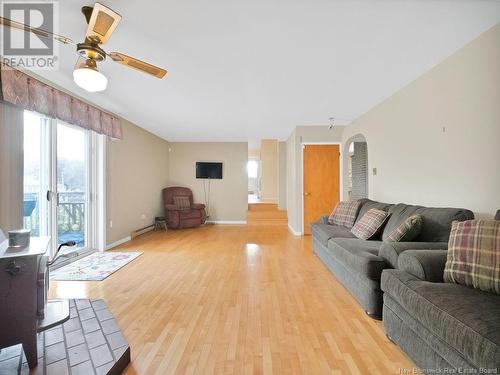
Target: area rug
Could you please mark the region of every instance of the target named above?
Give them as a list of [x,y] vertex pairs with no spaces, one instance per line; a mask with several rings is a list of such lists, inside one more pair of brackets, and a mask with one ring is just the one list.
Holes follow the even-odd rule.
[[69,281],[99,281],[103,280],[142,254],[142,252],[97,252],[69,264],[58,269],[50,271],[50,280]]

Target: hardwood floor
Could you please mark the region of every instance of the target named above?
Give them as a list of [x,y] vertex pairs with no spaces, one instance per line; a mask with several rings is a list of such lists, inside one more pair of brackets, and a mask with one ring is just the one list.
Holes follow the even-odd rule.
[[117,319],[131,346],[132,362],[126,374],[271,374],[292,373],[315,374],[397,374],[400,368],[415,367],[401,350],[387,339],[381,323],[366,316],[362,309],[312,252],[310,237],[295,237],[288,232],[286,225],[254,225],[230,226],[212,225],[194,229],[148,233],[114,250],[123,251],[144,251],[143,255],[102,282],[51,282],[51,297],[75,297],[104,298]]

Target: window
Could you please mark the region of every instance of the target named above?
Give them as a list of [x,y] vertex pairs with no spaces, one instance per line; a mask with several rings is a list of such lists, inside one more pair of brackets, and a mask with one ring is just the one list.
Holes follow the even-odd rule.
[[87,227],[88,195],[87,190],[88,168],[87,152],[88,132],[81,128],[74,127],[61,123],[57,123],[56,183],[57,217],[57,242],[60,244],[69,241],[75,241],[79,247],[86,247]]
[[24,172],[23,182],[24,186],[23,203],[23,215],[24,227],[31,230],[31,236],[45,236],[49,234],[47,229],[48,219],[47,214],[48,210],[48,206],[43,192],[47,190],[48,184],[48,174],[45,167],[47,156],[45,154],[46,150],[43,146],[43,139],[46,136],[47,120],[31,112],[24,112]]
[[69,241],[74,241],[79,249],[96,248],[96,227],[93,222],[97,211],[97,200],[91,201],[92,192],[96,190],[95,155],[93,151],[98,141],[103,144],[102,137],[82,128],[77,127],[34,113],[26,111],[24,117],[24,227],[32,230],[32,236],[50,236],[52,240],[52,255],[59,244]]
[[368,197],[368,164],[367,143],[362,135],[357,135],[349,145],[348,151],[349,155],[348,174],[347,173],[348,183],[348,195],[351,200],[366,198]]
[[249,160],[247,164],[247,169],[248,177],[251,178],[257,178],[258,174],[258,162],[254,160]]

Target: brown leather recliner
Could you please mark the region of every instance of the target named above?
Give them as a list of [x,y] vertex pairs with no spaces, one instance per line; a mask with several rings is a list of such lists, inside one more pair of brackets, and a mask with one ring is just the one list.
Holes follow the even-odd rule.
[[[195,227],[205,223],[206,219],[205,204],[193,204],[193,195],[191,189],[183,187],[168,187],[162,190],[167,227],[175,229]],[[190,208],[186,209],[179,209],[174,203],[174,197],[178,197],[181,196],[189,197]]]

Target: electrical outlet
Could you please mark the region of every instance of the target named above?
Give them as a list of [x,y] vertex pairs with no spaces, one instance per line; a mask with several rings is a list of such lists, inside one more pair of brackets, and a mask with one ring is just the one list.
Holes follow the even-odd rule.
[[141,217],[142,220],[146,219],[146,215],[144,214],[142,214]]
[[113,222],[111,219],[109,222],[109,227],[112,228],[113,228]]

